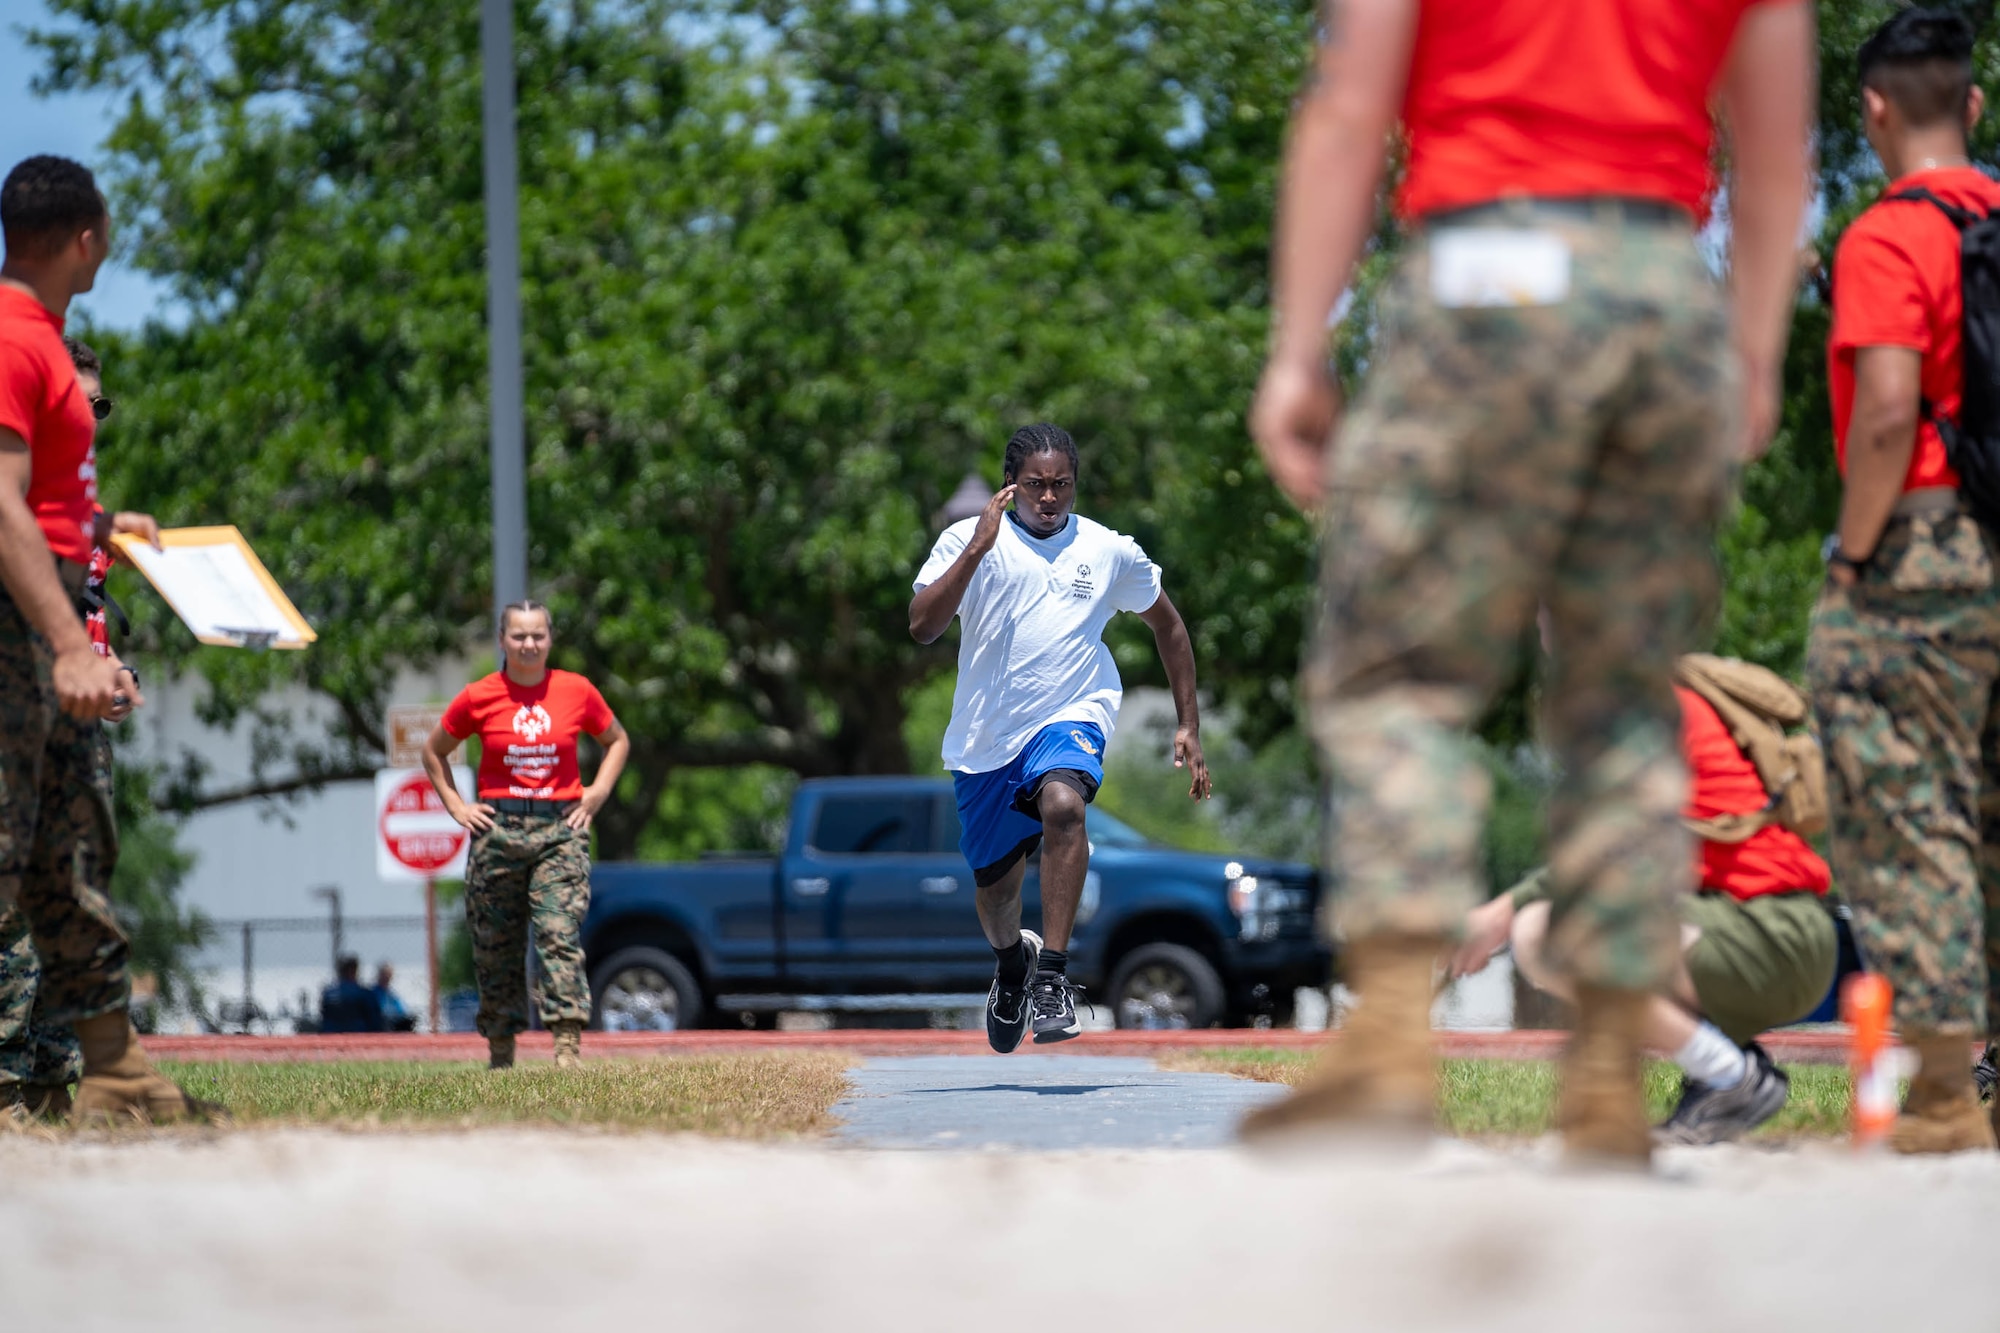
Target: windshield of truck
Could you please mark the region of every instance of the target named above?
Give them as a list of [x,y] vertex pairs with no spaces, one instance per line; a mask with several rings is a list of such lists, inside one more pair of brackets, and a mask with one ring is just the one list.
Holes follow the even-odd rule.
[[1087,811],[1087,828],[1090,839],[1094,844],[1105,847],[1138,849],[1150,846],[1150,840],[1129,826],[1100,809],[1093,807]]

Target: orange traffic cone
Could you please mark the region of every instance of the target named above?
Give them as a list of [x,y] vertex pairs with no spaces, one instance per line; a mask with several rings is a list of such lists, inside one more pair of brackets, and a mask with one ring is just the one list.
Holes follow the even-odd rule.
[[1852,1142],[1857,1149],[1877,1146],[1885,1140],[1896,1119],[1899,1107],[1897,1070],[1890,1035],[1893,995],[1887,980],[1878,974],[1858,973],[1849,977],[1843,987],[1841,1006],[1843,1019],[1851,1026],[1850,1063],[1853,1077]]

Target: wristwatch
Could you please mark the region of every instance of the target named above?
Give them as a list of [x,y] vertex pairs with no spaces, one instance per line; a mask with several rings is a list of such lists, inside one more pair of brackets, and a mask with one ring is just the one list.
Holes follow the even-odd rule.
[[1873,554],[1862,557],[1854,557],[1844,552],[1839,534],[1833,533],[1827,536],[1822,545],[1821,554],[1823,562],[1829,566],[1838,565],[1846,567],[1858,576],[1864,572],[1873,559]]

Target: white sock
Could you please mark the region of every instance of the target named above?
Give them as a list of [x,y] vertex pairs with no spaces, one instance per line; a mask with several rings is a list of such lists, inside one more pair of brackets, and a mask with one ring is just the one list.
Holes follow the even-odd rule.
[[1688,1042],[1671,1057],[1689,1078],[1712,1088],[1722,1089],[1737,1087],[1749,1073],[1749,1056],[1711,1023],[1701,1022]]

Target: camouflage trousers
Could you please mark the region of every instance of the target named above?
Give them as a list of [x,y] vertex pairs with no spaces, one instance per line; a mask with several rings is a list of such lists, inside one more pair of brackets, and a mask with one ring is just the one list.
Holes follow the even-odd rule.
[[1813,613],[1808,670],[1814,707],[1828,757],[1831,868],[1854,912],[1857,940],[1866,961],[1894,987],[1896,1020],[1906,1030],[1985,1035],[2000,1016],[2000,747],[2000,587],[1995,587],[1995,541],[1966,515],[1893,518],[1855,588],[1826,587]]
[[1685,782],[1671,664],[1694,645],[1717,600],[1713,530],[1733,483],[1735,373],[1724,303],[1685,226],[1531,217],[1532,206],[1491,212],[1496,229],[1550,233],[1568,248],[1568,294],[1545,305],[1450,307],[1435,297],[1432,253],[1447,227],[1416,235],[1382,300],[1376,360],[1331,453],[1319,617],[1304,679],[1313,730],[1334,782],[1329,861],[1336,875],[1336,920],[1350,937],[1392,932],[1456,934],[1468,910],[1487,896],[1482,847],[1491,780],[1465,734],[1500,691],[1539,612],[1553,661],[1545,692],[1544,735],[1562,771],[1550,808],[1550,959],[1585,984],[1652,989],[1672,975],[1679,949],[1675,896],[1692,891],[1692,847],[1679,819]]
[[12,1099],[22,1085],[69,1085],[81,1078],[81,1055],[74,1032],[67,1024],[52,1022],[39,1002],[41,969],[24,913],[17,908],[0,908],[0,1106]]
[[494,829],[474,837],[468,864],[465,900],[479,994],[478,1031],[489,1038],[517,1033],[528,1028],[528,998],[525,973],[530,942],[541,962],[540,1015],[545,1027],[561,1021],[589,1022],[591,1002],[579,932],[590,898],[588,833],[569,829],[559,818],[496,814]]
[[64,1024],[124,1009],[129,1004],[128,942],[115,917],[107,892],[118,849],[105,750],[108,744],[101,723],[79,721],[58,709],[52,682],[53,656],[44,640],[30,630],[10,598],[0,591],[0,913],[26,922],[40,966],[35,985],[34,1023]]

